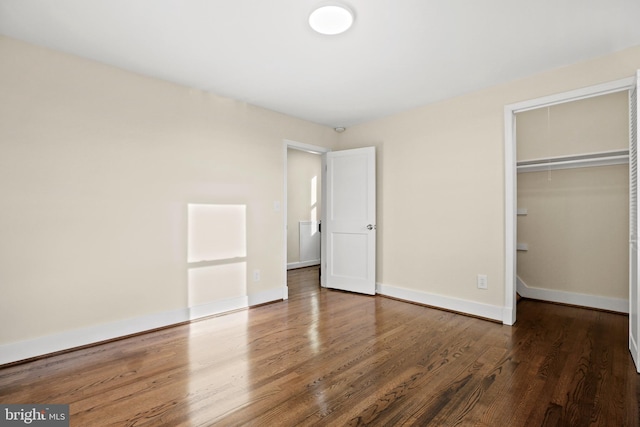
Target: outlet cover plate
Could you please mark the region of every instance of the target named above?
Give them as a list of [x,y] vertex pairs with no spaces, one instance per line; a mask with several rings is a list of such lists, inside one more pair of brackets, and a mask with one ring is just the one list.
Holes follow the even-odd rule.
[[488,279],[487,275],[479,274],[478,273],[477,280],[477,287],[480,289],[488,289]]

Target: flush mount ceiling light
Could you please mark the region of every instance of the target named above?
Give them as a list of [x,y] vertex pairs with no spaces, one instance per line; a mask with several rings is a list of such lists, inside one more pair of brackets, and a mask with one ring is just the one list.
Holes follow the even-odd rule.
[[309,24],[313,30],[321,34],[328,35],[336,35],[347,31],[352,25],[354,20],[354,16],[351,10],[344,6],[340,5],[326,5],[317,8],[309,15]]

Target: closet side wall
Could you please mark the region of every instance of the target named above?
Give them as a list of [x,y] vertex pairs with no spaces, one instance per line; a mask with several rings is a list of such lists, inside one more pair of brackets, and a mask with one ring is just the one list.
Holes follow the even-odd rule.
[[[528,245],[528,251],[518,251],[517,260],[518,277],[529,287],[628,300],[628,165],[610,166],[559,170],[518,174],[518,208],[527,210],[527,215],[518,217],[518,242]],[[624,149],[628,149],[628,109],[627,92],[618,93],[517,114],[517,147],[518,161]]]

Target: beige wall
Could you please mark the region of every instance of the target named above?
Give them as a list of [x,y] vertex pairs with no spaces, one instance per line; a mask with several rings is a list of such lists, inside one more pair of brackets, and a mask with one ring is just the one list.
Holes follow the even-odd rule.
[[[0,241],[0,287],[0,345],[80,328],[183,308],[189,305],[187,252],[188,204],[245,206],[245,287],[243,291],[250,295],[283,287],[284,252],[275,248],[284,247],[283,213],[274,209],[274,201],[282,202],[284,176],[283,139],[330,147],[336,141],[334,130],[193,89],[141,76],[68,55],[0,37]],[[209,299],[234,297],[239,290],[227,291],[225,282],[211,284]],[[261,281],[254,282],[252,271],[261,270]]]
[[[350,128],[339,136],[340,147],[345,148],[373,145],[378,147],[378,250],[377,281],[417,292],[429,293],[502,307],[504,303],[505,248],[504,109],[505,105],[632,76],[640,66],[640,46],[605,57],[555,70],[444,101]],[[477,290],[476,277],[479,273],[488,275],[489,290]]]
[[[3,264],[0,270],[0,325],[0,344],[187,306],[187,207],[188,203],[246,205],[246,274],[261,269],[261,282],[246,281],[248,294],[281,287],[285,254],[273,248],[283,247],[282,213],[274,211],[274,202],[283,200],[283,138],[311,144],[348,148],[372,145],[378,146],[378,282],[501,307],[504,303],[504,183],[503,110],[507,104],[630,76],[640,67],[640,47],[441,102],[351,128],[338,136],[333,130],[217,96],[125,72],[85,60],[0,38],[0,193],[0,258]],[[488,274],[489,290],[476,289],[476,273]]]
[[527,216],[518,216],[518,241],[529,245],[529,251],[517,253],[517,269],[519,277],[530,287],[624,299],[628,299],[628,244],[629,204],[628,165],[613,166],[584,168],[518,174],[518,206],[529,209]]
[[[529,214],[518,217],[518,242],[528,244],[528,251],[519,251],[517,257],[517,275],[530,287],[623,299],[628,299],[628,217],[629,190],[628,165],[605,166],[518,174],[518,208],[527,208]],[[516,115],[518,156],[521,160],[629,149],[628,91],[611,94],[520,113]]]
[[299,243],[299,221],[319,221],[321,217],[321,156],[294,149],[289,149],[287,162],[288,172],[287,177],[288,183],[287,202],[288,209],[287,220],[288,224],[287,239],[287,263],[300,262]]
[[544,158],[618,150],[627,150],[629,145],[628,91],[615,93],[523,112],[516,115],[517,143],[517,156],[519,161],[540,159]]

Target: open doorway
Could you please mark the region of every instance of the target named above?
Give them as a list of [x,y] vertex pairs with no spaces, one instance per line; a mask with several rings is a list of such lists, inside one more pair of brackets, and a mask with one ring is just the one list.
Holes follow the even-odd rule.
[[516,113],[517,179],[517,293],[523,297],[624,313],[628,313],[629,267],[629,176],[628,159],[629,137],[629,108],[628,93],[622,91]]
[[320,235],[320,214],[322,205],[321,192],[321,178],[322,160],[319,154],[288,148],[287,174],[287,270],[320,265],[320,252],[321,248]]
[[[323,172],[324,168],[324,159],[322,155],[330,151],[328,148],[285,140],[284,145],[284,256],[283,275],[286,292],[283,298],[288,299],[288,291],[287,278],[289,269],[309,267],[319,265],[324,258],[323,249],[323,237],[320,232],[321,222],[324,215],[322,199],[325,180]],[[292,180],[295,184],[293,189],[289,185]],[[290,163],[297,165],[290,170]],[[290,177],[290,172],[299,176]],[[319,267],[318,274],[323,269]],[[304,169],[304,173],[297,173]]]

